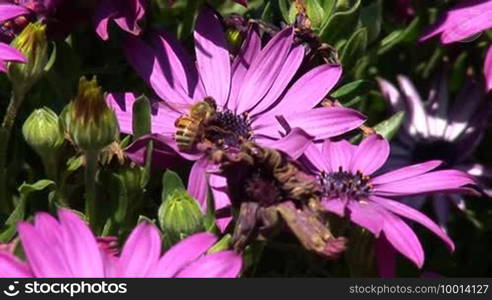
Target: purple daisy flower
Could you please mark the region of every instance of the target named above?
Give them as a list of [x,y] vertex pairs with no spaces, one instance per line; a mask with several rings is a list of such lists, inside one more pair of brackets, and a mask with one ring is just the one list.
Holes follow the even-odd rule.
[[[251,27],[237,56],[231,61],[222,26],[217,17],[211,10],[206,10],[198,17],[195,33],[196,66],[178,42],[168,34],[162,32],[152,36],[150,45],[130,36],[124,48],[130,63],[161,99],[154,103],[152,119],[152,135],[139,139],[126,150],[127,154],[135,163],[143,164],[149,139],[154,141],[153,163],[166,167],[180,156],[188,160],[196,161],[191,171],[189,192],[205,207],[207,192],[206,170],[214,168],[203,153],[197,150],[191,153],[180,151],[175,140],[176,129],[175,122],[182,116],[189,115],[189,107],[208,97],[212,97],[217,106],[216,124],[224,133],[218,137],[210,136],[210,140],[220,139],[227,148],[237,148],[241,140],[253,140],[260,145],[281,150],[295,157],[300,156],[313,137],[323,139],[342,134],[359,126],[364,122],[364,116],[355,110],[341,108],[315,107],[339,80],[342,71],[340,65],[322,65],[311,70],[291,84],[303,60],[305,49],[300,45],[294,45],[294,28],[288,27],[279,32],[263,47],[255,27]],[[131,133],[132,105],[134,97],[130,94],[108,96],[108,100],[115,109],[122,133]],[[222,208],[226,203],[216,202],[216,208]],[[277,119],[280,115],[283,119],[285,129]]]
[[420,41],[424,41],[440,34],[440,40],[442,44],[447,44],[463,40],[492,27],[492,0],[464,0],[466,1],[461,1],[455,6],[441,16],[435,24],[428,28],[420,39]]
[[58,220],[46,213],[37,213],[34,219],[34,225],[23,221],[18,226],[19,234],[23,249],[26,255],[26,262],[21,261],[11,253],[6,251],[0,251],[0,277],[15,278],[78,277],[231,277],[238,277],[242,265],[242,258],[233,251],[222,251],[206,255],[206,251],[218,240],[214,235],[207,233],[198,233],[187,238],[173,246],[161,256],[162,243],[159,231],[153,224],[142,222],[132,232],[127,239],[120,254],[116,256],[114,252],[102,247],[87,225],[80,218],[76,213],[66,209],[60,209],[58,213]]
[[108,31],[109,22],[113,21],[123,30],[134,35],[140,35],[141,29],[138,23],[142,20],[145,15],[146,9],[148,4],[147,0],[122,0],[118,1],[110,0],[102,0],[97,9],[94,19],[97,34],[99,35],[101,39],[106,40],[109,38]]
[[6,62],[10,62],[9,61],[25,63],[27,62],[27,60],[23,54],[18,50],[4,43],[0,43],[0,72],[6,72],[7,70]]
[[[416,210],[392,199],[404,196],[422,194],[452,192],[465,190],[464,185],[474,184],[474,179],[466,173],[456,170],[444,170],[432,171],[442,163],[435,160],[409,166],[379,175],[372,176],[386,161],[390,152],[389,143],[379,135],[371,135],[363,140],[360,145],[356,146],[344,141],[335,142],[327,140],[321,145],[312,145],[306,152],[306,156],[323,189],[322,203],[326,210],[341,217],[347,217],[354,223],[368,230],[378,239],[378,244],[386,244],[386,248],[395,249],[421,268],[424,262],[424,253],[419,240],[411,228],[400,217],[407,218],[421,224],[430,230],[443,240],[450,250],[454,250],[454,244],[446,234],[430,219]],[[390,262],[383,254],[390,250],[386,249],[384,253],[377,251],[383,268]]]
[[[394,112],[402,110],[407,112],[406,120],[391,148],[391,158],[388,163],[388,168],[396,168],[433,159],[443,159],[447,168],[459,169],[478,178],[484,191],[490,195],[492,191],[490,184],[492,177],[492,169],[473,161],[472,156],[483,136],[492,107],[492,103],[484,97],[483,90],[480,85],[469,81],[460,93],[452,106],[449,99],[447,81],[443,76],[435,83],[430,92],[428,100],[424,103],[416,88],[406,76],[398,76],[399,90],[385,79],[379,79],[380,89]],[[441,195],[437,194],[430,197],[419,196],[406,202],[416,208],[420,208],[426,199],[431,199],[438,222],[444,229],[447,222],[451,203],[464,210],[464,202],[462,197],[458,195]]]
[[48,25],[48,34],[49,38],[59,38],[64,39],[71,31],[76,24],[87,18],[89,14],[89,10],[74,1],[54,0],[0,0],[0,40],[6,42],[10,43],[14,38],[18,34],[31,22],[40,21]]
[[484,65],[484,73],[486,84],[486,91],[488,92],[492,90],[492,46],[490,46],[487,53]]

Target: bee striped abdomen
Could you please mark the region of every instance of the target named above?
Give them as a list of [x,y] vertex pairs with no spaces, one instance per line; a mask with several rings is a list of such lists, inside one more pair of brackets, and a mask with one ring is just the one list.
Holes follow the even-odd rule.
[[199,134],[200,125],[201,121],[189,116],[184,115],[177,119],[175,123],[176,131],[175,138],[178,148],[182,151],[190,151],[193,146],[197,140],[198,132]]

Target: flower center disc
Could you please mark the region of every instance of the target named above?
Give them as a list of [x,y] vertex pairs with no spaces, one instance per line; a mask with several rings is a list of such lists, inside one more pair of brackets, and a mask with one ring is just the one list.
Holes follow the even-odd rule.
[[213,118],[206,124],[205,131],[205,138],[209,140],[216,145],[217,145],[226,149],[231,147],[238,148],[243,142],[254,139],[250,121],[247,114],[236,115],[231,110],[225,110],[221,112],[217,112]]
[[323,172],[319,175],[319,179],[324,195],[329,198],[341,198],[343,199],[350,198],[358,200],[368,197],[372,189],[372,185],[368,183],[370,178],[363,175],[359,170],[354,174],[347,171],[343,171],[341,166],[337,172],[327,173]]

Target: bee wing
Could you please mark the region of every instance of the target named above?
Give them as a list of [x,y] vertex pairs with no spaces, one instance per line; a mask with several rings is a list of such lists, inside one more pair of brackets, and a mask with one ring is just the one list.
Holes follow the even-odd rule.
[[163,106],[171,109],[177,112],[182,113],[184,112],[182,111],[188,111],[192,106],[192,104],[185,103],[181,103],[166,101],[159,101],[158,104],[158,106]]

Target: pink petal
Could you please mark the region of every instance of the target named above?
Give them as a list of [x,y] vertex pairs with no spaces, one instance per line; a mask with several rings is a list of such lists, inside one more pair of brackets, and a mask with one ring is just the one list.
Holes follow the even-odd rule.
[[99,35],[101,39],[106,40],[109,38],[108,32],[108,28],[109,22],[115,15],[116,17],[117,10],[116,12],[117,7],[114,5],[116,1],[110,0],[102,0],[96,10],[94,17],[94,22],[96,29],[96,33]]
[[198,84],[198,75],[193,61],[181,44],[171,35],[161,30],[158,34],[151,35],[151,42],[167,81],[170,87],[179,91],[180,94],[184,94],[192,98],[196,89],[200,90],[200,95],[205,96],[201,84]]
[[424,259],[424,253],[420,241],[410,227],[398,217],[388,212],[384,214],[382,221],[384,235],[394,248],[414,263],[419,268],[423,267]]
[[378,78],[377,81],[381,92],[385,98],[387,100],[388,100],[390,105],[393,112],[401,111],[405,111],[405,105],[399,91],[398,90],[395,86],[388,81],[382,78]]
[[165,168],[174,165],[178,162],[177,158],[181,156],[185,159],[194,161],[200,158],[204,154],[198,153],[194,154],[190,154],[179,152],[173,136],[169,135],[152,134],[140,137],[125,149],[125,154],[135,163],[139,165],[144,165],[146,160],[148,146],[150,141],[153,141],[152,164],[153,167]]
[[242,267],[242,257],[232,251],[223,251],[208,255],[207,255],[195,261],[178,273],[176,277],[193,278],[234,278],[238,276]]
[[351,172],[361,171],[365,175],[370,175],[380,168],[384,164],[388,158],[390,151],[390,147],[388,141],[378,134],[374,134],[370,136],[365,138],[357,148],[352,158],[350,169]]
[[127,37],[124,43],[124,50],[128,61],[136,71],[142,79],[144,79],[153,89],[160,98],[179,105],[189,105],[193,100],[181,89],[175,89],[165,72],[169,72],[169,70],[163,70],[155,51],[141,40],[132,36],[127,36]]
[[61,246],[63,250],[65,260],[70,271],[73,277],[104,277],[104,270],[103,263],[100,251],[94,235],[86,224],[81,220],[79,216],[67,209],[60,209],[58,212],[60,223],[62,241]]
[[206,172],[209,168],[210,162],[209,164],[208,158],[204,157],[194,163],[189,175],[188,184],[187,190],[189,194],[197,200],[201,207],[206,209],[207,200],[208,194],[207,173]]
[[274,82],[270,89],[258,105],[253,108],[250,112],[252,116],[260,113],[274,104],[277,99],[283,94],[287,86],[290,82],[299,68],[302,62],[304,57],[305,51],[303,46],[295,46],[290,52],[286,60],[288,63],[283,65],[278,77]]
[[382,220],[383,216],[379,209],[370,203],[366,202],[361,202],[354,200],[349,199],[347,206],[350,212],[348,216],[352,222],[368,230],[373,233],[377,238],[383,228],[383,224]]
[[136,35],[140,35],[141,29],[137,23],[143,18],[145,14],[146,5],[147,0],[132,0],[125,3],[120,6],[118,12],[121,16],[113,20],[118,24],[120,28],[131,34]]
[[427,193],[452,192],[468,184],[474,184],[475,180],[469,175],[461,171],[453,170],[442,170],[438,171],[435,171],[407,178],[403,180],[376,185],[374,188],[374,194],[382,196],[397,196],[414,195]]
[[321,153],[321,152],[316,145],[312,144],[311,144],[303,153],[312,165],[316,168],[316,172],[325,171],[331,171],[331,169],[329,165],[329,160],[326,159]]
[[216,241],[217,239],[213,234],[207,233],[197,233],[181,241],[169,249],[160,260],[156,268],[154,276],[157,277],[173,277],[181,270],[204,254]]
[[486,88],[487,92],[491,91],[492,89],[492,46],[490,46],[488,50],[487,55],[485,60],[484,69],[484,73],[486,80]]
[[425,215],[414,209],[401,203],[391,200],[375,196],[371,196],[370,200],[379,204],[388,210],[394,213],[419,223],[430,230],[444,241],[451,251],[454,251],[454,243],[440,227]]
[[227,184],[225,178],[225,177],[217,175],[211,174],[209,178],[210,184],[212,188],[212,192],[214,199],[215,207],[215,211],[220,210],[231,205],[231,201],[227,193]]
[[365,120],[365,116],[355,110],[345,108],[327,107],[321,107],[294,114],[286,114],[284,117],[291,128],[299,127],[317,139],[324,139],[340,135],[356,128],[363,124]]
[[118,262],[119,266],[118,271],[118,276],[125,277],[146,277],[150,275],[158,262],[161,251],[161,239],[158,231],[155,225],[144,222],[142,222],[132,231],[125,244]]
[[441,161],[437,160],[428,161],[423,163],[407,166],[378,176],[371,179],[371,184],[376,185],[388,183],[403,180],[426,173],[436,168],[443,163]]
[[239,93],[236,110],[237,113],[241,113],[250,109],[258,103],[266,94],[278,77],[283,65],[292,46],[293,40],[293,31],[292,27],[287,27],[275,35],[266,46],[253,60],[249,69],[244,78],[244,82]]
[[[67,258],[63,255],[61,241],[56,244],[51,244],[46,240],[42,234],[39,234],[35,227],[28,223],[24,222],[20,222],[17,226],[22,245],[31,269],[35,277],[41,278],[50,277],[74,277],[66,262]],[[51,249],[51,251],[46,251],[46,249]],[[58,230],[55,234],[59,234]]]
[[12,47],[7,44],[0,42],[0,57],[2,61],[12,61],[17,62],[26,63],[27,61],[26,57],[18,50],[17,49]]
[[341,76],[342,72],[341,66],[324,64],[311,70],[298,79],[288,91],[285,96],[281,98],[278,104],[269,111],[270,114],[284,115],[291,114],[296,114],[302,112],[308,111],[322,101],[323,99],[337,83]]
[[253,60],[258,54],[261,50],[261,42],[257,27],[255,24],[251,24],[248,30],[247,36],[240,49],[232,64],[232,75],[231,88],[228,106],[231,110],[238,106],[237,102],[239,93],[242,86],[244,82],[244,77],[250,67]]
[[407,107],[409,112],[408,113],[409,122],[413,128],[410,132],[412,134],[418,133],[425,137],[429,136],[428,135],[428,126],[425,108],[424,107],[423,102],[417,90],[408,77],[402,75],[398,76],[398,81],[406,102]]
[[28,265],[22,262],[12,254],[7,252],[0,251],[0,278],[30,278],[34,277]]
[[432,37],[442,33],[441,42],[445,44],[460,41],[492,26],[490,14],[492,13],[492,4],[490,1],[476,0],[471,0],[460,3],[441,16],[437,22],[427,30],[420,39],[422,41],[426,40]]
[[120,132],[127,134],[132,134],[133,122],[133,105],[136,99],[135,93],[110,93],[106,95],[106,102],[110,108],[112,108],[115,113],[116,117],[118,121]]
[[20,5],[8,4],[0,4],[0,22],[4,23],[3,22],[21,15],[29,14],[30,12],[29,10]]
[[196,27],[194,35],[195,41],[195,48],[197,60],[197,65],[201,80],[205,88],[207,95],[214,98],[219,106],[224,106],[227,102],[229,94],[231,81],[231,67],[227,43],[225,39],[223,29],[221,24],[217,17],[212,10],[207,9],[201,13],[196,22]]
[[298,128],[294,128],[284,137],[281,138],[273,141],[265,139],[257,141],[264,146],[276,149],[288,154],[293,158],[296,159],[302,155],[307,148],[311,144],[313,137],[309,135],[303,130]]
[[346,201],[344,201],[338,198],[326,199],[328,198],[323,198],[321,203],[326,210],[337,215],[341,217],[345,216]]
[[329,167],[326,171],[330,171],[334,172],[338,171],[341,166],[343,170],[349,170],[352,158],[357,150],[357,147],[344,140],[336,142],[327,140],[323,143],[322,154]]

